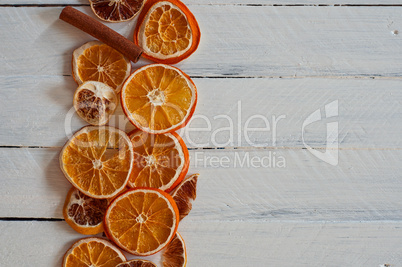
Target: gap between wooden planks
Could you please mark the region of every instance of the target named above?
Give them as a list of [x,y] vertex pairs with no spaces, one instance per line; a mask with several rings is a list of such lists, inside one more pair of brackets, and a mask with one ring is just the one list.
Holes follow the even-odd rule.
[[[310,147],[326,149],[327,123],[338,122],[339,136],[339,148],[344,149],[402,149],[402,142],[400,135],[402,128],[402,90],[402,80],[352,79],[319,79],[315,78],[293,79],[270,79],[266,78],[256,79],[214,79],[197,78],[193,79],[199,90],[199,99],[194,118],[187,127],[179,131],[189,148],[224,148],[243,147],[294,148],[298,149],[305,148],[307,143]],[[0,147],[62,147],[66,141],[68,134],[77,130],[86,124],[75,115],[72,104],[73,94],[77,86],[71,77],[0,77],[1,96],[0,119],[3,129],[0,135]],[[111,124],[127,131],[133,130],[133,126],[127,121],[120,108],[112,118]],[[326,119],[324,106],[338,100],[338,116]],[[307,126],[303,129],[303,123],[316,109],[321,111],[323,119]]]
[[[178,66],[191,76],[206,77],[317,77],[321,76],[342,77],[368,76],[373,77],[401,77],[402,69],[402,53],[399,53],[402,27],[401,7],[296,7],[212,5],[196,5],[191,7],[199,22],[203,36],[198,51],[190,58]],[[0,25],[4,25],[1,32],[2,44],[2,56],[0,60],[0,75],[36,76],[49,75],[71,75],[71,54],[73,50],[92,38],[58,19],[62,7],[23,7],[19,8],[5,7],[0,9]],[[131,39],[136,20],[125,23],[107,24],[111,27]],[[92,12],[89,7],[78,8],[93,17]],[[143,60],[135,66],[140,66],[151,62]]]
[[[200,172],[197,195],[191,214],[186,220],[201,223],[207,221],[297,222],[331,222],[402,221],[402,210],[400,174],[402,167],[399,163],[402,154],[402,150],[343,150],[339,152],[339,166],[331,166],[315,157],[306,150],[191,150],[189,174]],[[25,148],[7,149],[1,148],[0,153],[0,179],[2,186],[0,190],[0,218],[48,218],[61,219],[64,199],[71,186],[64,177],[59,167],[59,148],[29,149]],[[259,163],[258,158],[264,162]]]
[[[217,267],[272,266],[381,266],[386,263],[392,266],[400,266],[402,255],[400,248],[402,244],[401,224],[392,222],[348,223],[317,223],[313,224],[295,223],[214,222],[199,223],[186,221],[187,217],[179,226],[179,231],[186,242],[188,259],[188,266],[197,267],[213,266]],[[83,237],[75,232],[64,222],[0,222],[0,230],[2,234],[2,239],[7,241],[0,244],[0,260],[4,266],[24,266],[28,263],[32,266],[60,266],[63,255],[73,242]]]

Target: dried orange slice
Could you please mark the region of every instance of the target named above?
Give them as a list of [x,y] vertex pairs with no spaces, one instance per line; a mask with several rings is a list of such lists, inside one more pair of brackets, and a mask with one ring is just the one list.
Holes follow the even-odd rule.
[[197,22],[194,16],[188,8],[180,0],[148,0],[145,5],[143,10],[140,15],[138,21],[134,34],[134,42],[144,49],[143,56],[158,63],[173,64],[180,62],[191,55],[198,48],[201,33]]
[[189,165],[189,155],[187,147],[179,135],[173,132],[171,133],[156,135],[149,134],[141,131],[134,131],[130,136],[130,140],[132,141],[135,159],[134,159],[132,171],[128,185],[131,187],[146,187],[157,188],[167,192],[169,192],[181,182],[187,173]]
[[131,65],[130,61],[117,51],[109,46],[98,41],[91,41],[76,49],[73,53],[72,65],[73,71],[73,78],[79,85],[86,81],[98,81],[106,84],[113,88],[116,93],[120,92],[122,85],[131,72]]
[[115,246],[108,241],[100,238],[91,237],[93,238],[85,238],[80,240],[73,244],[71,248],[67,251],[64,257],[62,267],[84,267],[88,266],[97,267],[114,267],[118,264],[126,261],[126,259],[122,252]]
[[178,185],[177,187],[171,194],[177,205],[179,212],[180,216],[180,220],[181,220],[188,215],[192,208],[192,204],[193,202],[196,198],[196,190],[197,182],[199,174],[194,174],[187,178]]
[[74,106],[78,115],[87,122],[92,125],[103,125],[107,123],[114,112],[118,104],[118,100],[117,96],[115,92],[112,88],[105,84],[100,82],[91,81],[87,81],[80,85],[75,92],[74,97]]
[[157,265],[156,265],[150,261],[138,259],[133,259],[135,260],[132,260],[118,264],[116,267],[157,267]]
[[105,126],[100,127],[94,126],[86,126],[74,134],[62,149],[60,156],[60,163],[62,171],[69,182],[87,196],[104,199],[113,197],[125,189],[132,169],[133,151],[131,141],[125,133],[117,128]]
[[129,120],[138,128],[144,131],[155,134],[160,134],[174,131],[186,125],[194,112],[197,99],[197,91],[195,86],[191,79],[184,73],[180,70],[172,66],[161,64],[152,64],[143,67],[135,71],[127,80],[124,84],[121,95],[121,101],[123,109]]
[[187,259],[186,248],[185,243],[181,235],[180,235],[177,231],[175,236],[172,240],[166,247],[163,252],[162,257],[162,262],[164,267],[185,267],[187,263]]
[[132,254],[140,256],[147,256],[156,253],[165,247],[172,239],[176,233],[179,221],[179,215],[176,204],[171,196],[163,191],[158,189],[144,188],[137,188],[128,191],[115,198],[109,206],[106,212],[104,224],[105,232],[109,238],[121,248]]
[[87,196],[82,193],[78,190],[72,186],[67,195],[63,209],[63,215],[66,221],[73,229],[79,233],[86,235],[94,235],[103,232],[103,221],[104,215],[108,206],[108,200],[104,199],[95,199]]
[[127,21],[133,19],[138,13],[141,9],[144,3],[144,0],[90,0],[90,4],[93,11],[98,18],[104,21],[111,22],[118,22]]

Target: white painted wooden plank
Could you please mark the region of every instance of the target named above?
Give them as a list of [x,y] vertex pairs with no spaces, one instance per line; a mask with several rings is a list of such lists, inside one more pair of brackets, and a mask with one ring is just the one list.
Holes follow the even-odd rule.
[[[402,71],[401,34],[393,34],[402,29],[401,7],[280,7],[268,6],[196,5],[191,7],[201,26],[202,40],[198,51],[178,66],[190,75],[197,76],[363,76],[401,76]],[[9,8],[0,8],[0,17],[2,48],[0,60],[0,75],[71,75],[71,54],[74,49],[92,38],[58,19],[62,7],[37,8],[33,7]],[[107,24],[131,39],[135,20],[127,23]],[[79,7],[85,12],[92,15],[90,7]],[[143,59],[137,66],[145,64]]]
[[[305,144],[314,147],[325,147],[327,132],[326,122],[339,122],[339,147],[344,148],[402,148],[402,140],[400,134],[402,130],[402,80],[362,79],[318,79],[314,78],[296,79],[263,79],[194,79],[199,91],[199,97],[194,119],[183,131],[179,131],[189,147],[247,147],[254,146],[277,147],[304,147],[302,136],[303,123],[311,113],[334,101],[339,103],[339,116],[316,122],[305,127]],[[0,146],[62,146],[67,139],[67,135],[85,125],[83,120],[74,115],[70,123],[69,109],[74,112],[72,105],[73,92],[77,86],[71,77],[0,77],[0,121],[2,128],[0,135]],[[114,116],[110,123],[128,131],[134,128],[126,119],[120,109]],[[255,118],[256,115],[265,117],[268,122],[269,129],[244,132],[246,128],[266,128],[266,122],[261,118]],[[209,121],[212,129],[208,130],[205,118]],[[233,131],[226,128],[230,126],[229,117],[233,125]],[[239,111],[242,120],[239,128]]]
[[[222,267],[231,266],[235,267],[252,266],[381,266],[386,263],[394,267],[401,266],[402,256],[400,248],[402,244],[401,223],[374,222],[370,223],[318,223],[314,224],[294,223],[264,223],[242,222],[206,222],[200,223],[184,221],[178,228],[186,243],[189,267],[199,267],[211,266]],[[8,222],[0,221],[0,228],[2,235],[2,241],[0,245],[0,261],[3,266],[60,266],[65,251],[77,240],[82,236],[76,233],[64,222]]]
[[[402,220],[402,191],[400,159],[402,155],[402,150],[339,150],[339,166],[332,166],[315,157],[306,150],[227,150],[190,150],[191,157],[189,173],[200,173],[197,198],[191,213],[185,220],[199,222],[215,220],[222,221],[303,221],[320,222],[357,221]],[[0,217],[15,217],[62,218],[62,208],[66,194],[70,186],[59,169],[58,156],[60,149],[7,149],[1,148],[0,153],[0,180],[2,185],[0,189]]]
[[[231,4],[246,5],[337,5],[341,4],[358,5],[382,5],[393,4],[397,5],[401,3],[396,0],[330,0],[249,0],[245,1],[239,0],[185,0],[184,3],[189,6],[194,5],[227,5]],[[88,5],[88,0],[69,0],[71,1],[63,0],[37,0],[33,1],[27,0],[2,0],[1,5],[6,5],[14,4],[19,5],[26,4],[30,5],[41,4],[51,4],[74,5]]]

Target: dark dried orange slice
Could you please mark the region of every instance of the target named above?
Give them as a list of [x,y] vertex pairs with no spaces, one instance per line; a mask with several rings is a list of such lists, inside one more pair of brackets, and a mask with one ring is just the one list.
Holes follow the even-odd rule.
[[90,4],[93,11],[98,18],[105,21],[110,22],[118,22],[127,21],[132,19],[136,16],[143,6],[145,0],[90,0]]
[[163,267],[185,267],[187,263],[187,256],[185,243],[181,235],[180,235],[177,231],[175,236],[169,244],[162,252],[162,263]]
[[63,210],[63,215],[66,221],[73,229],[79,233],[86,235],[94,235],[103,232],[103,221],[104,215],[108,206],[108,200],[104,199],[96,199],[89,197],[85,195],[75,188],[73,186],[68,193],[66,198]]
[[156,265],[150,261],[139,259],[135,259],[133,260],[132,260],[118,264],[116,267],[157,267],[157,265]]
[[179,210],[180,217],[180,221],[181,220],[188,215],[192,208],[192,203],[196,198],[196,190],[197,182],[199,174],[194,174],[182,181],[177,187],[171,194],[176,203]]

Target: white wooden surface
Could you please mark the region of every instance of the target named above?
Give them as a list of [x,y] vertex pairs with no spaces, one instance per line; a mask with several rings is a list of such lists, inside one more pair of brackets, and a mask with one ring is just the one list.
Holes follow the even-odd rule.
[[[179,230],[185,239],[188,250],[188,266],[317,266],[402,266],[402,153],[402,75],[402,2],[394,0],[246,0],[185,0],[197,18],[202,29],[202,42],[196,54],[178,66],[193,77],[199,91],[199,100],[194,119],[181,134],[190,148],[191,164],[189,173],[200,173],[197,199],[192,212],[181,224]],[[77,4],[81,10],[92,16],[86,0],[1,0],[0,5],[0,229],[2,236],[0,246],[0,266],[59,266],[64,252],[79,236],[62,220],[61,209],[69,185],[58,168],[58,154],[69,133],[85,125],[74,114],[71,118],[71,129],[64,127],[76,85],[72,79],[70,60],[73,49],[91,38],[57,19],[65,4]],[[302,124],[311,113],[336,99],[339,104],[339,116],[307,127],[304,141],[312,147],[323,150],[326,144],[326,123],[337,121],[339,125],[339,165],[332,166],[316,158],[306,149],[302,139]],[[246,138],[243,131],[247,119],[258,114],[267,118],[271,127],[270,131],[261,132],[251,131]],[[239,159],[247,157],[284,159],[285,166],[254,167],[240,164]],[[135,21],[108,25],[131,39]],[[233,119],[233,141],[228,131],[213,133],[230,123],[218,115],[224,115]],[[128,130],[132,129],[119,112],[112,124]],[[272,116],[287,116],[278,123],[275,138],[272,133]],[[211,120],[211,130],[204,132],[193,129],[207,127],[201,116]],[[254,120],[250,127],[265,127],[261,120]],[[215,161],[228,158],[228,162],[219,167]],[[150,63],[142,59],[135,67]]]
[[[192,11],[199,21],[202,37],[199,49],[192,57],[177,66],[191,76],[210,77],[234,76],[247,77],[275,77],[336,76],[351,77],[360,76],[401,77],[402,69],[402,56],[400,44],[402,39],[402,7],[320,7],[208,5],[192,6]],[[71,75],[71,53],[76,48],[92,38],[58,19],[62,7],[2,7],[0,11],[2,54],[0,61],[0,74],[10,76],[50,76]],[[135,21],[122,24],[107,24],[131,39]],[[79,7],[80,10],[92,15],[90,7]],[[137,66],[150,63],[142,60]],[[398,34],[392,34],[397,29]]]
[[[261,223],[257,222],[231,222],[209,221],[200,223],[183,220],[179,230],[187,245],[188,266],[320,266],[339,267],[341,262],[348,266],[380,266],[385,263],[398,262],[402,256],[400,248],[400,242],[402,235],[400,224],[391,222],[352,223],[348,222],[338,223],[330,223],[320,222],[316,223],[288,222]],[[3,266],[60,266],[63,254],[73,242],[82,237],[63,222],[12,222],[6,221],[0,223],[2,238],[8,241],[7,245],[2,246],[0,258]],[[391,266],[401,266],[399,263]]]
[[[236,79],[194,78],[200,92],[195,119],[180,132],[189,147],[248,147],[256,145],[283,147],[304,147],[301,139],[303,122],[310,113],[332,101],[339,100],[339,134],[340,148],[401,148],[402,117],[401,113],[402,79],[319,79],[313,78],[297,79],[259,78]],[[66,117],[67,112],[73,109],[70,101],[77,86],[71,77],[59,76],[28,76],[20,77],[0,76],[0,98],[2,108],[8,112],[2,114],[2,131],[0,135],[0,146],[30,146],[61,147],[67,139],[66,133],[74,132],[86,124],[77,115]],[[305,139],[311,147],[325,147],[326,121],[307,127]],[[270,125],[270,131],[250,131],[245,137],[244,132],[247,120],[256,113],[266,117]],[[133,129],[132,124],[128,122],[120,109],[110,123],[126,130]],[[219,115],[227,115],[233,123],[233,131],[225,130],[214,134],[219,129],[230,126],[227,118],[215,117]],[[248,127],[266,127],[262,119],[253,119]],[[273,135],[273,117],[287,116],[277,122],[276,139]],[[194,131],[198,128],[207,129],[204,116],[211,122],[211,131],[204,132]],[[232,131],[234,140],[229,139]],[[242,134],[238,137],[239,129]],[[241,120],[241,127],[237,126]]]

